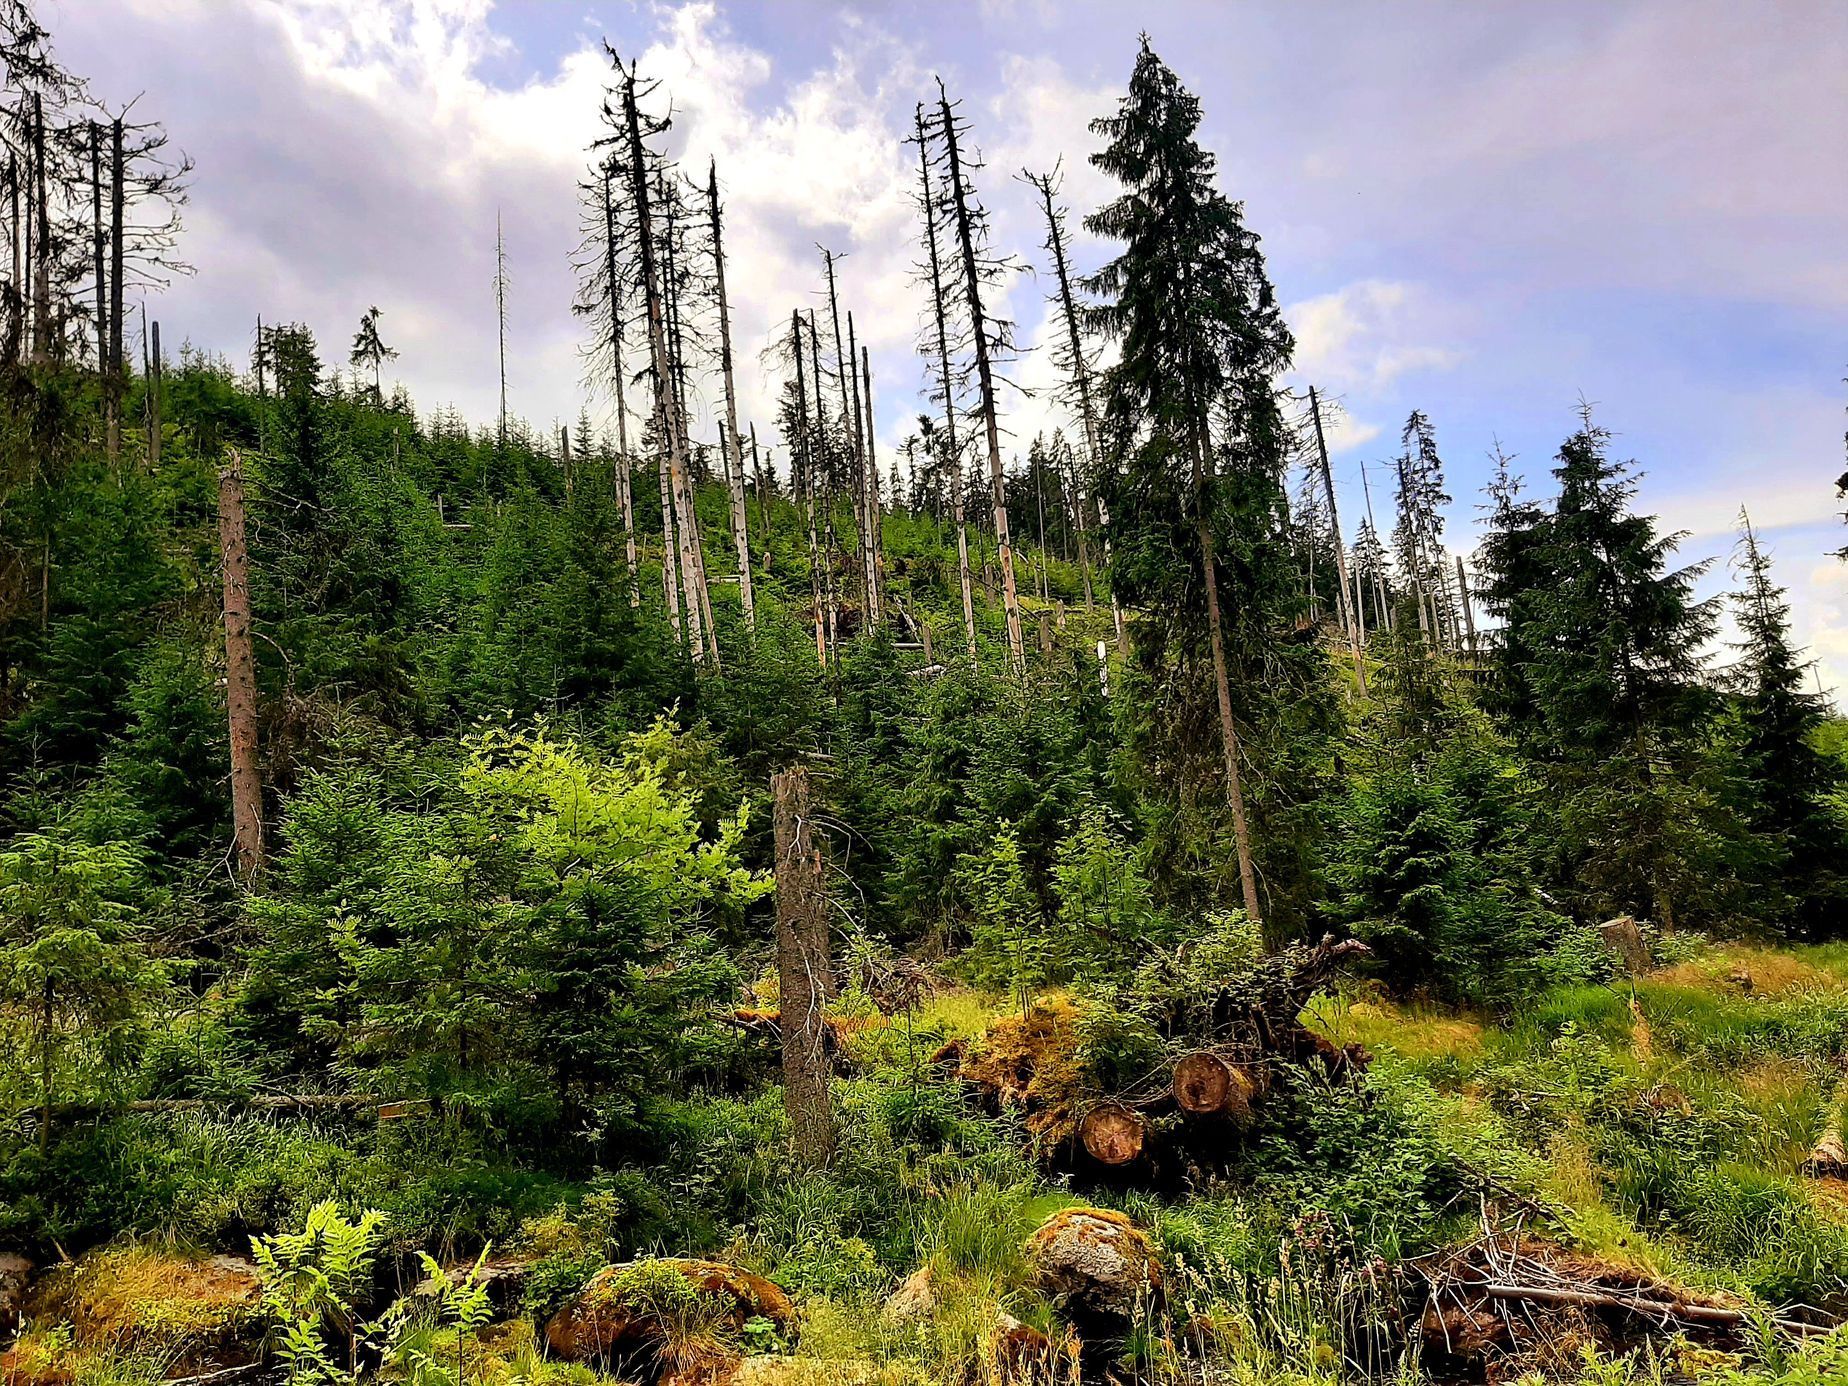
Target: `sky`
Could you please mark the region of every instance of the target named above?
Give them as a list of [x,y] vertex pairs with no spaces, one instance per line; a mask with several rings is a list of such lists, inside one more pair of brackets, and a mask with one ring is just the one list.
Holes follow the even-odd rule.
[[199,271],[149,304],[166,338],[246,362],[255,318],[305,322],[340,363],[362,311],[375,304],[401,380],[425,413],[446,404],[485,424],[497,411],[493,241],[498,213],[507,234],[510,407],[539,426],[610,417],[610,403],[585,384],[570,258],[581,238],[577,194],[608,73],[605,38],[673,100],[671,148],[692,172],[716,158],[727,212],[728,273],[743,413],[767,437],[776,379],[758,355],[794,307],[811,307],[822,284],[818,242],[842,254],[841,291],[872,354],[881,459],[914,429],[923,398],[910,121],[940,76],[970,122],[997,244],[1024,264],[1005,295],[1024,353],[1006,368],[1010,448],[1068,420],[1055,400],[1044,232],[1020,172],[1062,168],[1080,272],[1109,253],[1079,222],[1110,194],[1088,122],[1114,109],[1134,61],[1139,28],[1205,107],[1201,136],[1262,245],[1298,346],[1289,383],[1339,402],[1330,442],[1345,531],[1361,518],[1363,467],[1382,517],[1400,426],[1414,407],[1432,417],[1454,497],[1445,539],[1465,554],[1476,544],[1490,451],[1498,445],[1544,496],[1554,455],[1587,401],[1641,474],[1637,504],[1685,535],[1683,561],[1711,560],[1701,591],[1726,591],[1742,505],[1771,553],[1822,687],[1848,705],[1848,538],[1836,493],[1848,414],[1848,6],[1829,0],[1453,3],[1143,3],[1031,0],[662,2],[627,0],[40,0],[60,53],[107,100],[136,96],[198,162],[183,248]]

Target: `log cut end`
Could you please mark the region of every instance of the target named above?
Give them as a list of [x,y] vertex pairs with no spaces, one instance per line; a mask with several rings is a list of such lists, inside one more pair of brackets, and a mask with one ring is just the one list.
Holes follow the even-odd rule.
[[1196,1115],[1223,1115],[1240,1121],[1249,1115],[1253,1099],[1258,1095],[1258,1082],[1243,1068],[1214,1053],[1203,1051],[1185,1055],[1175,1063],[1172,1076],[1174,1093],[1177,1103],[1183,1110]]
[[1108,1102],[1092,1108],[1080,1122],[1080,1135],[1085,1148],[1090,1155],[1101,1163],[1110,1166],[1121,1166],[1131,1163],[1142,1155],[1147,1139],[1147,1123],[1138,1113],[1120,1103]]

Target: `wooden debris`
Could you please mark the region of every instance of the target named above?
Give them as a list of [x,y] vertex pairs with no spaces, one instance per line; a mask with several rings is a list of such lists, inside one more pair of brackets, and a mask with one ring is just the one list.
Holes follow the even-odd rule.
[[[1486,1228],[1483,1236],[1472,1244],[1411,1263],[1429,1291],[1421,1327],[1426,1364],[1449,1360],[1479,1363],[1488,1356],[1514,1354],[1546,1333],[1546,1315],[1580,1313],[1609,1349],[1618,1350],[1646,1334],[1686,1334],[1731,1345],[1742,1344],[1752,1330],[1753,1314],[1744,1306],[1718,1295],[1692,1292],[1639,1271],[1523,1236]],[[1779,1332],[1798,1338],[1829,1331],[1834,1325],[1786,1315],[1771,1320]]]
[[1848,1143],[1844,1143],[1844,1133],[1848,1131],[1848,1079],[1844,1079],[1826,1110],[1822,1129],[1812,1150],[1801,1167],[1803,1173],[1817,1178],[1848,1179]]
[[[662,1360],[678,1345],[674,1340],[679,1325],[652,1300],[645,1277],[637,1274],[644,1262],[605,1266],[545,1324],[545,1341],[552,1354],[568,1362],[604,1362],[653,1359],[657,1368],[672,1365]],[[793,1306],[780,1288],[768,1280],[730,1264],[687,1258],[665,1258],[649,1264],[663,1274],[679,1275],[718,1319],[739,1330],[752,1317],[764,1318],[784,1334],[793,1333],[797,1320]]]
[[1115,1167],[1131,1163],[1142,1155],[1148,1140],[1148,1123],[1140,1114],[1122,1103],[1113,1101],[1100,1104],[1087,1112],[1080,1122],[1080,1135],[1086,1151],[1102,1164]]
[[[822,1018],[822,1037],[823,1051],[838,1067],[851,1063],[850,1037],[867,1026],[868,1018],[827,1015]],[[780,1009],[737,1008],[728,1017],[729,1023],[749,1034],[781,1043]]]
[[1647,946],[1637,921],[1632,916],[1620,916],[1598,925],[1598,931],[1605,944],[1618,958],[1627,974],[1632,977],[1642,976],[1649,971],[1651,962]]
[[1186,1112],[1197,1115],[1224,1115],[1237,1121],[1249,1117],[1252,1103],[1259,1093],[1259,1082],[1244,1068],[1213,1052],[1197,1051],[1184,1056],[1175,1063],[1171,1074],[1175,1101]]

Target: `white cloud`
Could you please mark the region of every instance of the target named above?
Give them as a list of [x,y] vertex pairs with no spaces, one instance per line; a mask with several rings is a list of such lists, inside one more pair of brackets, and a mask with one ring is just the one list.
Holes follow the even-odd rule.
[[1809,568],[1804,585],[1792,592],[1795,633],[1818,663],[1822,686],[1840,707],[1848,687],[1848,565],[1838,558],[1827,558]]
[[1294,375],[1308,383],[1366,394],[1379,393],[1408,372],[1449,368],[1462,359],[1458,350],[1417,340],[1429,325],[1430,311],[1423,294],[1411,284],[1369,278],[1286,306],[1285,314],[1296,340]]

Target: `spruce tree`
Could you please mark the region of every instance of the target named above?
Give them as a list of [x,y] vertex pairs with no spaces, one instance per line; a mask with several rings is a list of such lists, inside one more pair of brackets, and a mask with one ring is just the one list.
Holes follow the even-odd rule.
[[1274,571],[1289,562],[1271,536],[1279,499],[1283,430],[1272,378],[1290,362],[1292,342],[1274,298],[1256,237],[1243,223],[1241,208],[1216,188],[1215,158],[1196,141],[1201,105],[1154,52],[1144,37],[1127,93],[1115,113],[1091,124],[1109,143],[1092,161],[1123,185],[1123,193],[1086,219],[1088,230],[1121,244],[1121,252],[1089,279],[1091,324],[1120,344],[1120,358],[1105,376],[1103,479],[1109,501],[1112,591],[1148,615],[1136,623],[1136,649],[1145,669],[1179,685],[1210,660],[1224,778],[1246,911],[1255,921],[1261,917],[1253,836],[1243,782],[1240,712],[1250,720],[1259,695],[1241,671],[1235,695],[1233,665],[1265,662],[1279,603]]
[[1848,876],[1844,869],[1848,841],[1828,800],[1844,779],[1838,766],[1817,747],[1815,737],[1826,718],[1821,696],[1803,690],[1805,669],[1790,641],[1789,608],[1784,589],[1772,581],[1769,560],[1742,510],[1741,563],[1745,585],[1734,597],[1741,658],[1728,679],[1737,697],[1740,769],[1749,793],[1748,815],[1752,829],[1762,837],[1780,876],[1792,928],[1806,936],[1819,937],[1835,922],[1848,895]]
[[1654,518],[1631,512],[1636,483],[1628,465],[1609,458],[1609,433],[1587,419],[1558,453],[1559,496],[1549,511],[1521,503],[1508,489],[1481,557],[1485,606],[1503,622],[1494,663],[1497,705],[1518,745],[1548,770],[1560,816],[1560,886],[1589,911],[1646,913],[1667,928],[1697,910],[1714,906],[1729,829],[1703,776],[1702,749],[1713,701],[1703,682],[1702,649],[1715,630],[1715,604],[1695,598],[1693,586],[1707,565],[1670,566],[1680,535],[1659,533]]
[[356,368],[364,366],[371,369],[373,376],[371,395],[374,404],[383,403],[381,368],[384,361],[398,359],[399,352],[383,342],[379,330],[380,308],[372,306],[362,315],[349,356],[349,364]]

